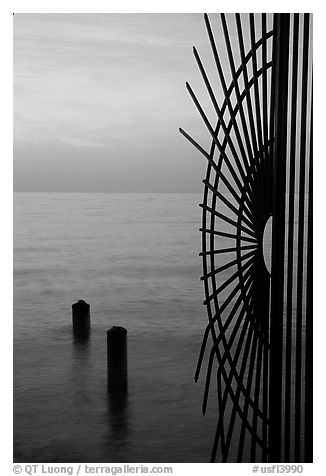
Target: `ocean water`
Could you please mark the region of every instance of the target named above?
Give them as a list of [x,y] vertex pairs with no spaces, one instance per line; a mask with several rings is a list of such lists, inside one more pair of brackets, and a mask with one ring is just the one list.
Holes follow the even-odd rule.
[[[199,279],[201,272],[201,260],[198,255],[201,245],[199,229],[201,219],[200,194],[16,193],[14,197],[14,461],[19,462],[208,462],[217,418],[215,401],[206,417],[201,414],[203,382],[195,384],[193,378],[204,328],[207,320],[202,285]],[[106,361],[106,330],[115,324],[128,329],[128,394],[123,401],[114,401],[107,392]],[[83,298],[91,305],[91,336],[88,342],[78,343],[72,337],[71,304]]]
[[[203,416],[201,411],[208,352],[199,383],[195,384],[194,375],[207,317],[202,283],[199,279],[202,273],[200,228],[202,194],[16,193],[14,197],[14,461],[19,462],[209,462],[218,417],[216,393],[210,392],[207,414]],[[124,399],[113,398],[107,391],[106,330],[115,325],[124,326],[128,331],[128,393]],[[71,304],[82,298],[91,305],[91,338],[86,342],[74,341],[72,334]],[[266,232],[264,240],[265,262],[270,262],[271,237]],[[223,248],[230,246],[230,240],[219,237],[218,247]],[[237,461],[236,445],[230,446],[230,461]],[[227,270],[219,274],[220,282],[224,282],[233,271]],[[218,254],[218,264],[224,265],[231,257]],[[293,351],[295,356],[295,340],[296,324],[293,320]],[[225,214],[229,212],[219,203],[219,210]],[[296,303],[294,298],[293,311],[295,316]],[[293,428],[294,412],[290,419]],[[244,459],[249,460],[249,449]],[[296,236],[293,248],[297,249]]]

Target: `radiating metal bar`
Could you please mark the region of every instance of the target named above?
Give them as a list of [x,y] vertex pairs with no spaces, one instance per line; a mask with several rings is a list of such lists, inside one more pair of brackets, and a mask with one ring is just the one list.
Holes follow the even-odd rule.
[[[223,198],[222,200],[221,196],[221,193],[217,191],[218,187],[218,181],[219,177],[217,176],[215,181],[213,185],[205,179],[202,181],[209,189],[213,194],[214,195],[219,197],[224,203],[228,205],[230,203],[222,194]],[[246,214],[247,218],[243,217],[249,226],[255,226],[256,224],[256,220],[251,210],[250,212],[248,208],[245,203],[242,211]],[[233,206],[233,208],[230,206],[231,209],[238,214],[240,211]],[[240,204],[241,198],[239,198],[239,202],[236,203]],[[249,220],[249,224],[248,222],[247,220]]]
[[[217,312],[216,319],[219,324],[219,332],[220,330],[219,336],[215,344],[214,344],[210,353],[210,357],[208,365],[205,387],[203,403],[203,413],[206,412],[208,393],[210,382],[214,351],[217,352],[219,348],[218,345],[221,340],[227,350],[227,345],[224,334],[222,330],[221,322],[219,318],[221,314]],[[225,352],[222,357],[218,352],[219,372],[225,372],[224,363],[227,358],[227,354]],[[242,321],[243,315],[240,313],[235,327],[238,327],[238,323]],[[246,299],[247,301],[251,298],[251,293],[247,294]],[[232,367],[233,373],[237,374],[236,369],[233,365]],[[230,385],[228,389],[232,394],[233,391]],[[242,391],[245,392],[245,389],[242,385]],[[248,310],[248,307],[243,306],[243,308]],[[242,382],[239,382],[240,387]],[[234,331],[233,334],[234,337]]]
[[[209,20],[207,15],[205,15],[205,21],[210,41],[212,49],[220,80],[227,104],[230,116],[230,120],[232,123],[243,158],[247,154],[245,154],[243,146],[241,137],[237,123],[235,119],[235,112],[232,106],[230,99],[228,95],[228,91],[225,80],[222,67],[219,58],[214,38],[211,28]],[[244,59],[245,62],[245,56]]]
[[[214,195],[220,199],[223,203],[227,205],[227,206],[235,215],[239,215],[239,210],[221,193],[212,185],[204,180],[205,185],[211,190]],[[250,220],[243,216],[242,217],[242,221],[246,223],[247,223],[248,226],[253,227],[255,222]],[[214,206],[211,207],[214,208]]]
[[[209,233],[220,236],[225,237],[236,239],[237,237],[238,236],[233,234],[217,231],[218,230],[205,229],[201,228],[198,230],[204,233]],[[244,241],[252,242],[253,243],[257,243],[257,240],[252,238],[246,237],[245,238],[242,234],[240,238],[240,239]]]
[[[256,161],[256,157],[252,157],[252,164],[250,168],[252,169],[252,174],[255,179],[252,184],[250,181],[250,186],[252,187],[254,182],[261,191],[262,185],[261,177],[265,172],[261,169],[261,165],[259,156]],[[259,214],[261,211],[257,209],[257,204],[260,210],[263,202],[264,191],[261,192],[262,197],[259,201],[255,200],[256,204],[255,205],[251,204],[252,210]],[[240,104],[246,97],[248,90],[253,86],[254,82],[254,78],[250,78],[252,79],[249,81],[247,90],[244,90],[240,98]],[[263,72],[263,68],[260,68],[257,72],[257,79]],[[234,113],[236,114],[240,106],[237,103],[234,108]],[[270,68],[273,62],[268,62],[266,66]],[[232,125],[231,120],[228,127],[229,129]],[[270,146],[270,140],[268,144]],[[223,144],[224,146],[225,139]],[[223,106],[222,109],[223,111]]]
[[[221,437],[221,428],[223,421],[223,414],[221,419],[221,416],[218,421],[212,452],[211,458],[211,462],[215,462],[220,435]],[[243,413],[238,403],[238,401],[234,401],[234,393],[231,387],[230,394],[227,392],[224,393],[224,407],[228,396],[232,397],[233,406],[234,417],[236,411],[243,420]],[[251,434],[252,430],[247,420],[245,422],[246,427]],[[230,422],[229,426],[228,433],[232,435],[233,425]],[[262,442],[258,435],[255,435],[258,444],[262,445]],[[220,373],[225,374],[225,371],[222,365],[221,367],[220,365],[219,370]],[[224,451],[223,457],[223,461],[226,461],[227,455]],[[227,449],[229,445],[228,443],[229,437],[225,445]],[[242,308],[242,313],[243,313],[241,317],[243,317],[245,313]],[[246,316],[246,322],[248,319],[248,312]],[[224,376],[225,380],[228,378]],[[217,351],[219,353],[218,348]]]
[[242,225],[238,225],[235,221],[229,218],[225,215],[214,210],[210,207],[204,204],[202,204],[198,205],[216,216],[220,218],[224,221],[234,226],[235,228],[239,228],[251,236],[256,237],[255,231],[246,227]]
[[225,264],[225,265],[214,268],[214,270],[205,275],[200,278],[202,280],[212,277],[212,276],[222,272],[231,267],[237,264],[239,264],[239,261],[244,261],[244,260],[249,258],[257,253],[257,249],[254,249],[254,250],[248,253],[241,256],[240,260],[238,258]]
[[[225,123],[223,115],[218,105],[213,91],[206,73],[205,71],[198,53],[195,47],[193,49],[194,55],[202,76],[210,97],[212,102],[219,121],[220,121],[222,128],[226,138],[236,162],[239,172],[244,181],[246,175],[241,164],[239,157],[232,140],[231,136],[227,127]],[[247,161],[244,166],[249,166]]]
[[221,14],[221,18],[224,35],[229,61],[235,91],[237,99],[237,103],[239,106],[240,117],[246,143],[247,151],[249,157],[254,157],[251,145],[247,126],[247,122],[245,116],[242,104],[238,81],[237,82],[236,71],[232,49],[229,35],[226,21],[225,14]]
[[[208,396],[209,389],[214,355],[218,351],[218,347],[214,345],[211,350],[208,364],[207,371],[204,393],[202,410],[204,415],[206,413]],[[220,327],[219,340],[221,340],[224,345],[224,352],[222,357],[219,353],[218,363],[219,361],[219,369],[222,373],[222,368],[225,373],[225,367],[224,365],[226,360],[229,355],[224,333],[222,332]],[[241,379],[237,373],[235,365],[232,365],[232,362],[229,357],[229,361],[231,365],[232,376],[236,377],[238,381],[238,385],[237,389],[241,388],[244,393],[246,390],[242,383]],[[228,392],[233,392],[231,385],[226,378],[225,383]],[[242,320],[243,315],[238,321]],[[220,324],[219,320],[217,319]]]
[[[244,320],[244,324],[235,355],[234,361],[233,363],[229,353],[230,345],[225,341],[221,326],[220,330],[222,333],[222,339],[226,345],[223,357],[219,353],[218,362],[219,362],[218,373],[223,373],[224,375],[226,387],[225,392],[233,395],[232,398],[234,403],[234,393],[231,384],[232,379],[236,378],[238,386],[237,387],[237,392],[242,392],[249,401],[251,406],[255,408],[262,419],[263,415],[259,408],[255,406],[255,403],[248,393],[247,390],[243,384],[243,375],[241,376],[237,373],[236,364],[241,352],[242,345],[246,332],[247,328],[250,323],[251,319],[252,304],[248,304],[252,297],[250,292],[246,297],[247,305],[244,305],[238,317],[237,322],[235,327],[239,327],[239,323],[243,321],[244,314],[245,310],[247,313]],[[226,376],[224,364],[227,357],[230,364],[230,373]],[[241,372],[245,372],[245,360],[242,364]],[[236,334],[235,330],[232,331],[232,343]],[[238,397],[236,397],[236,402],[237,410],[239,413]],[[245,424],[248,427],[247,423],[244,418]],[[245,345],[248,346],[248,340]],[[218,347],[214,350],[218,351]],[[218,325],[221,325],[220,321]],[[252,325],[250,328],[253,329]],[[209,371],[208,375],[210,375]]]
[[[231,82],[231,83],[227,91],[229,98],[235,86],[235,83],[243,72],[243,65],[242,63],[236,72],[235,80]],[[273,34],[273,30],[266,33],[266,37],[259,39],[256,44],[256,48],[260,47],[263,41],[267,41],[267,39],[271,38]],[[245,57],[245,64],[251,59],[252,55],[252,51],[250,50]],[[209,156],[212,158],[214,153],[215,145],[213,142]],[[225,100],[222,106],[221,111],[223,114],[227,106],[227,101]],[[246,96],[246,90],[241,95],[240,104]],[[266,68],[269,69],[273,65],[271,61],[266,63]],[[220,123],[218,122],[215,131],[216,136],[220,127]],[[249,82],[249,87],[251,87],[253,83],[253,77]],[[208,167],[207,172],[207,178],[209,177],[210,167]],[[235,105],[234,112],[236,113],[238,106],[239,105]],[[258,75],[262,74],[262,69],[258,70]],[[179,131],[185,135],[184,131],[179,127]],[[255,163],[255,159],[253,158],[252,162]],[[186,137],[190,140],[190,136]]]
[[[251,394],[251,390],[254,372],[255,364],[257,365],[256,358],[255,359],[259,340],[259,336],[257,334],[257,329],[260,325],[259,318],[260,318],[259,311],[259,300],[260,296],[257,290],[259,283],[256,279],[256,284],[255,309],[253,310],[253,314],[255,317],[255,325],[252,326],[252,340],[250,357],[250,361],[248,369],[246,387],[249,394]],[[238,450],[238,456],[237,461],[242,463],[243,450],[245,438],[245,426],[242,421],[239,443]],[[245,420],[248,420],[249,401],[247,398],[244,403],[244,407],[243,411]],[[252,426],[253,431],[252,435],[256,434],[255,428],[253,424]],[[259,275],[257,272],[257,278]]]
[[210,134],[225,162],[232,176],[240,191],[242,190],[242,186],[240,181],[224,149],[218,139],[213,128],[212,127],[197,98],[188,82],[187,81],[186,87],[205,124]]
[[[225,152],[226,144],[228,142],[240,173],[244,180],[245,176],[241,165],[230,135],[228,134],[228,130],[225,125],[223,116],[220,111],[214,95],[198,54],[194,47],[194,53],[203,78],[213,103],[219,120],[222,126],[222,128],[226,137],[222,146]],[[211,275],[211,283],[212,289],[214,296],[214,300],[215,310],[218,307],[217,296],[215,296],[216,289],[217,287],[216,282],[215,275]],[[211,208],[215,210],[216,204],[217,195],[215,192],[212,197]],[[215,255],[210,253],[210,264],[212,270],[215,266]],[[210,234],[209,237],[210,245],[210,249],[214,249],[214,235]],[[215,215],[211,213],[211,221],[210,228],[213,229],[215,228]],[[218,190],[218,177],[216,174],[215,182],[213,190]],[[227,203],[232,210],[233,205],[228,202],[229,201],[224,200],[224,203]],[[251,222],[247,221],[250,227],[252,226]],[[206,186],[210,187],[210,183]],[[222,195],[219,196],[223,199]],[[243,221],[246,221],[245,217]],[[249,202],[250,205],[250,199]]]
[[[249,323],[249,327],[246,342],[243,350],[243,354],[241,363],[240,376],[242,381],[246,372],[247,361],[252,344],[252,340],[255,340],[254,335],[255,326],[257,323],[257,317],[252,310],[252,315],[250,319],[246,319],[245,323],[243,326],[237,346],[234,359],[237,362],[240,356],[243,345],[243,341],[247,332],[247,328]],[[227,443],[230,444],[233,428],[235,421],[236,411],[236,407],[234,406],[231,414],[229,427],[227,439]],[[243,410],[242,420],[243,428],[248,429],[250,428],[250,433],[253,435],[252,429]],[[240,389],[238,385],[236,392],[236,401],[238,405],[240,395]],[[238,463],[241,455],[241,450],[239,447],[238,458]],[[251,397],[245,394],[246,400]],[[253,305],[255,305],[255,299],[253,296]]]
[[249,260],[239,269],[229,278],[220,286],[218,287],[216,291],[211,294],[205,299],[204,304],[208,304],[206,303],[211,300],[217,295],[220,293],[227,287],[236,279],[237,279],[242,272],[249,266],[253,263],[254,259],[255,258],[252,258]]
[[[209,160],[213,162],[212,164],[216,171],[217,167],[216,164],[211,160],[212,155],[207,157],[208,154],[199,144],[180,128],[179,131]],[[258,166],[253,165],[253,169],[255,177],[257,174],[257,167],[259,168],[259,164]],[[252,78],[248,85],[249,89],[254,83],[254,78]],[[246,96],[246,89],[241,96],[241,103]],[[239,107],[237,103],[234,110],[236,115],[236,113]],[[262,73],[262,67],[257,74],[259,77]],[[267,63],[267,68],[271,67],[272,62]],[[221,145],[223,150],[226,144],[226,142],[224,139],[224,144]],[[222,107],[222,112],[225,108],[226,104],[225,105],[225,101]],[[255,158],[251,159],[254,165],[256,162]],[[215,131],[215,135],[217,136],[218,127],[216,128]],[[261,199],[258,203],[259,206],[261,206],[262,201]],[[230,122],[228,129],[232,126],[232,123]],[[213,152],[215,147],[212,147],[211,155]],[[252,209],[253,207],[252,202],[250,205]],[[247,193],[250,191],[247,187]],[[229,89],[232,90],[231,86]],[[218,122],[219,127],[220,122]],[[249,196],[246,197],[249,199]],[[232,194],[232,189],[231,192]]]
[[236,13],[236,20],[238,37],[240,52],[241,60],[244,65],[243,71],[244,83],[246,94],[246,98],[249,120],[250,128],[252,144],[253,149],[255,158],[259,156],[256,135],[251,98],[249,86],[248,75],[247,68],[245,62],[245,53],[243,36],[241,20],[240,14]]
[[[197,382],[199,375],[203,357],[209,333],[211,326],[215,323],[217,319],[216,313],[215,315],[206,327],[204,334],[199,357],[195,374],[195,381]],[[227,329],[231,322],[235,313],[239,306],[242,300],[242,296],[240,295],[234,305],[225,323],[225,330]],[[250,295],[249,290],[252,283],[251,273],[251,269],[248,269],[244,276],[244,281],[243,285],[246,290]],[[239,290],[240,286],[239,285],[232,291],[233,295],[229,295],[230,300],[227,304],[223,303],[226,307]],[[216,345],[218,345],[220,339],[217,337],[216,341]],[[222,306],[219,311],[221,314],[223,311]]]
[[[245,116],[242,104],[241,96],[238,83],[236,79],[236,73],[233,55],[231,44],[230,40],[226,21],[225,14],[221,14],[221,18],[224,35],[229,61],[235,91],[240,114],[241,122],[246,144],[248,154],[249,158],[254,156],[251,145],[247,126],[247,122]],[[262,197],[262,191],[258,181],[254,182],[255,194],[256,199],[258,199],[258,196]],[[261,42],[264,46],[266,40]],[[249,167],[249,160],[248,165]]]
[[260,98],[258,85],[257,74],[257,52],[254,48],[256,42],[255,35],[255,26],[254,15],[252,12],[249,16],[250,22],[250,27],[251,47],[253,51],[252,61],[253,67],[254,89],[255,106],[256,116],[256,127],[258,139],[259,149],[261,152],[263,149],[262,124],[261,123]]
[[228,89],[226,84],[222,67],[220,62],[219,57],[217,50],[216,45],[208,17],[205,13],[204,17],[211,46],[221,84],[222,88],[228,108],[230,116],[237,138],[241,153],[244,157],[246,155],[243,148],[241,136],[238,127],[235,117],[234,111],[228,93]]
[[[247,277],[247,273],[252,272],[252,269],[250,269],[245,273],[244,273],[242,277],[243,281],[242,283],[240,282],[236,285],[229,295],[224,301],[222,305],[220,307],[220,312],[223,312],[232,300],[233,298],[238,292],[241,288],[245,282]],[[244,298],[243,293],[241,293],[241,296],[243,300]]]
[[[238,342],[234,358],[231,357],[230,351],[241,323],[244,325],[249,323],[250,317],[244,319],[240,312],[228,342],[224,339],[224,327],[218,319],[219,329],[221,334],[224,346],[224,353],[219,364],[224,366],[226,361],[228,361],[230,368],[230,373],[228,377],[230,382],[226,382],[226,392],[231,386],[231,381],[235,379],[238,386],[240,386],[240,390],[247,400],[251,407],[257,411],[257,415],[264,419],[264,414],[259,408],[259,407],[251,397],[250,390],[244,384],[236,368],[237,361],[240,356],[243,339],[241,342],[241,346]],[[262,337],[260,329],[260,324],[258,321],[255,330],[255,335],[262,343],[267,344]],[[249,296],[255,298],[254,291],[255,285],[251,286]],[[245,306],[246,312],[253,311],[253,308],[250,309]],[[244,330],[243,338],[244,339],[246,330]],[[254,315],[258,317],[259,313]],[[247,300],[247,295],[244,302]],[[253,300],[253,305],[256,303]]]
[[[233,109],[231,103],[230,98],[228,94],[229,92],[226,85],[223,72],[218,55],[216,47],[215,42],[207,15],[205,15],[205,20],[207,29],[211,44],[212,49],[219,75],[223,91],[225,95],[225,100],[224,104],[227,104],[230,116],[230,126],[233,126],[236,134],[245,165],[248,171],[247,159],[245,156],[244,149],[240,147],[242,143],[237,124],[235,114],[236,116],[236,109]],[[235,83],[230,86],[235,86],[236,82]],[[251,201],[249,195],[248,196],[249,201]],[[247,195],[249,192],[247,189]],[[253,208],[253,205],[250,206]]]
[[[247,66],[245,64],[243,68],[243,73],[244,85],[246,96],[246,100],[250,129],[252,144],[254,155],[257,159],[257,163],[255,164],[257,181],[259,183],[259,187],[263,190],[262,173],[262,160],[261,155],[264,151],[260,149],[257,144],[256,129],[254,119],[253,109],[250,90],[251,86],[248,78]],[[241,19],[240,15],[236,13],[236,20],[240,53],[242,64],[244,61],[245,55]],[[254,75],[250,82],[255,85],[257,79]],[[253,58],[257,52],[253,52]]]
[[[235,190],[233,186],[221,171],[218,166],[213,160],[210,154],[207,153],[194,139],[181,128],[179,128],[180,133],[190,141],[205,157],[208,161],[210,166],[214,169],[215,172],[219,177],[232,195],[237,201],[239,203],[241,203],[241,198]],[[251,215],[253,213],[246,207],[248,206],[244,205],[246,210],[247,215]]]
[[[251,398],[250,394],[251,382],[251,376],[247,377],[246,388],[249,395],[245,400],[244,413],[244,417],[247,421],[247,410],[246,405]],[[238,461],[242,461],[242,452],[241,447],[242,441],[242,437],[244,437],[245,427],[244,423],[242,421],[242,426],[240,436],[238,450]],[[253,365],[252,372],[254,371],[254,366],[255,352],[253,349],[251,356],[250,361]],[[253,430],[252,437],[252,445],[256,445],[255,437],[253,436],[258,433]],[[237,244],[240,245],[240,230],[238,227],[237,233],[238,237]],[[241,215],[239,212],[238,219],[238,226],[241,222]],[[260,227],[258,223],[256,233],[258,237],[259,231]],[[258,252],[256,259],[257,266],[259,262],[259,254]],[[260,211],[257,215],[258,222],[260,218],[261,213]],[[257,183],[262,184],[262,179],[258,180],[257,179]],[[240,254],[238,250],[237,255],[238,259]],[[238,281],[241,282],[241,276]],[[261,202],[263,204],[263,197]],[[253,57],[255,56],[253,53]],[[257,272],[257,267],[256,270]],[[250,369],[249,372],[250,374]]]
[[[228,253],[237,251],[239,248],[237,247],[230,247],[232,248],[215,249],[207,250],[205,252],[201,252],[200,251],[199,256],[208,256],[212,255]],[[242,246],[240,247],[241,250],[254,249],[258,248],[254,245],[248,245],[246,246]],[[238,260],[237,260],[238,262],[240,261]]]
[[[193,144],[193,145],[197,146],[198,150],[202,149],[193,139],[188,136],[180,128],[180,132],[188,138]],[[230,96],[232,91],[236,84],[232,81],[230,86],[228,90],[228,96]],[[214,153],[215,145],[214,141],[212,143],[210,154],[210,159],[211,161]],[[255,167],[256,161],[255,156],[252,159],[253,174],[255,177],[256,171]],[[243,65],[240,65],[236,73],[236,79],[239,77],[243,69]],[[206,178],[208,182],[209,180],[211,167],[209,163],[207,170]],[[245,62],[249,61],[252,55],[252,51],[249,51],[245,58]],[[221,110],[223,114],[227,106],[226,99],[223,104]],[[220,127],[220,123],[219,120],[215,129],[215,134],[217,135]],[[241,95],[240,104],[246,96],[246,90]],[[269,31],[266,35],[266,40],[271,37],[273,32]],[[259,39],[256,45],[257,49],[261,44],[263,39]],[[273,62],[268,62],[266,66],[267,68],[271,68]],[[236,114],[239,107],[237,103],[234,109],[234,113]],[[253,77],[249,83],[249,89],[253,84]],[[262,67],[258,72],[259,77],[262,73]],[[228,127],[229,129],[232,125],[231,121]],[[218,168],[220,169],[221,165],[220,160]],[[254,208],[251,203],[252,212]],[[245,207],[247,209],[246,204]]]
[[[244,133],[247,148],[248,158],[247,156],[244,147],[242,139],[236,120],[236,107],[232,111],[232,115],[231,120],[235,122],[235,126],[234,128],[237,139],[242,156],[246,166],[247,174],[250,167],[249,159],[255,155],[252,152],[249,136],[243,110],[241,97],[237,80],[236,79],[236,74],[233,56],[225,15],[221,14],[221,19],[224,35],[228,56],[231,72],[234,84],[234,87],[237,99],[237,106],[240,113],[240,117]],[[251,184],[256,202],[262,200],[263,193],[261,189],[259,181],[255,181]],[[254,56],[254,50],[251,55]]]
[[[243,307],[238,317],[237,322],[233,329],[231,337],[229,342],[232,346],[233,339],[234,340],[238,330],[238,328],[246,310],[247,313],[245,317],[241,334],[238,343],[235,355],[235,361],[237,361],[239,357],[246,331],[249,322],[252,309],[247,309]],[[238,386],[236,397],[237,398],[236,402],[233,400],[234,405],[229,426],[228,432],[227,445],[230,443],[233,430],[234,420],[237,411],[238,413],[245,423],[246,428],[253,436],[252,429],[247,421],[243,417],[242,411],[239,411],[239,406],[238,402],[240,394],[239,392],[239,388]],[[211,461],[215,460],[218,442],[219,435],[218,426],[217,428],[213,448]],[[257,436],[259,435],[254,435],[257,443],[263,447],[263,441]],[[224,394],[225,402],[228,395],[227,389]],[[233,376],[232,374],[228,376],[228,380],[232,380]],[[264,415],[260,413],[261,418],[264,418]],[[244,366],[242,366],[242,372],[244,372]],[[219,367],[219,371],[224,368],[223,367]],[[247,340],[246,346],[248,346],[248,338]],[[248,296],[244,297],[247,301]],[[250,395],[246,397],[250,399]],[[251,402],[253,406],[254,406],[254,402]],[[246,395],[246,392],[243,393]],[[259,409],[256,410],[259,412]],[[250,341],[249,344],[250,347]]]

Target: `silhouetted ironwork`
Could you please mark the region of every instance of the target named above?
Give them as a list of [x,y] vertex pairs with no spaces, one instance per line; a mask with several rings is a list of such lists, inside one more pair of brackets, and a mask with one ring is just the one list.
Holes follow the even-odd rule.
[[[217,120],[214,125],[190,85],[186,83],[187,89],[212,139],[209,152],[181,128],[180,132],[208,159],[202,206],[202,239],[203,279],[208,318],[195,375],[197,382],[206,357],[207,365],[203,402],[203,414],[207,408],[213,374],[216,381],[218,415],[211,461],[267,461],[271,462],[312,461],[312,56],[309,14],[273,14],[226,15],[220,14],[220,30],[225,46],[215,40],[209,17],[204,18],[220,86],[216,93],[197,50],[193,51]],[[263,249],[265,226],[271,216],[273,220],[271,244],[271,272],[267,269]]]

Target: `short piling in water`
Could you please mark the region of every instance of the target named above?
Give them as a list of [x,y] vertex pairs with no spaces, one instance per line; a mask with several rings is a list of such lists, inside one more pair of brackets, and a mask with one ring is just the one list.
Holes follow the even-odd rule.
[[79,338],[88,338],[90,334],[90,305],[83,300],[80,300],[72,305],[72,311],[73,331],[74,337]]
[[108,386],[109,391],[116,392],[125,392],[127,389],[127,331],[125,328],[118,326],[112,326],[107,332],[107,364]]

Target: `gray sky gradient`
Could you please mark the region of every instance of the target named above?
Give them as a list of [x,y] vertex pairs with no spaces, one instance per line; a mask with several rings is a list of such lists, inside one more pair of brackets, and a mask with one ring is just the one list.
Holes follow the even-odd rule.
[[206,170],[205,160],[178,132],[179,125],[189,132],[204,146],[210,147],[209,136],[185,88],[185,82],[189,81],[206,107],[208,114],[213,113],[191,50],[195,44],[209,72],[213,62],[202,14],[72,14],[16,14],[14,18],[14,191],[87,191],[130,192],[198,192],[202,190],[201,182]]

